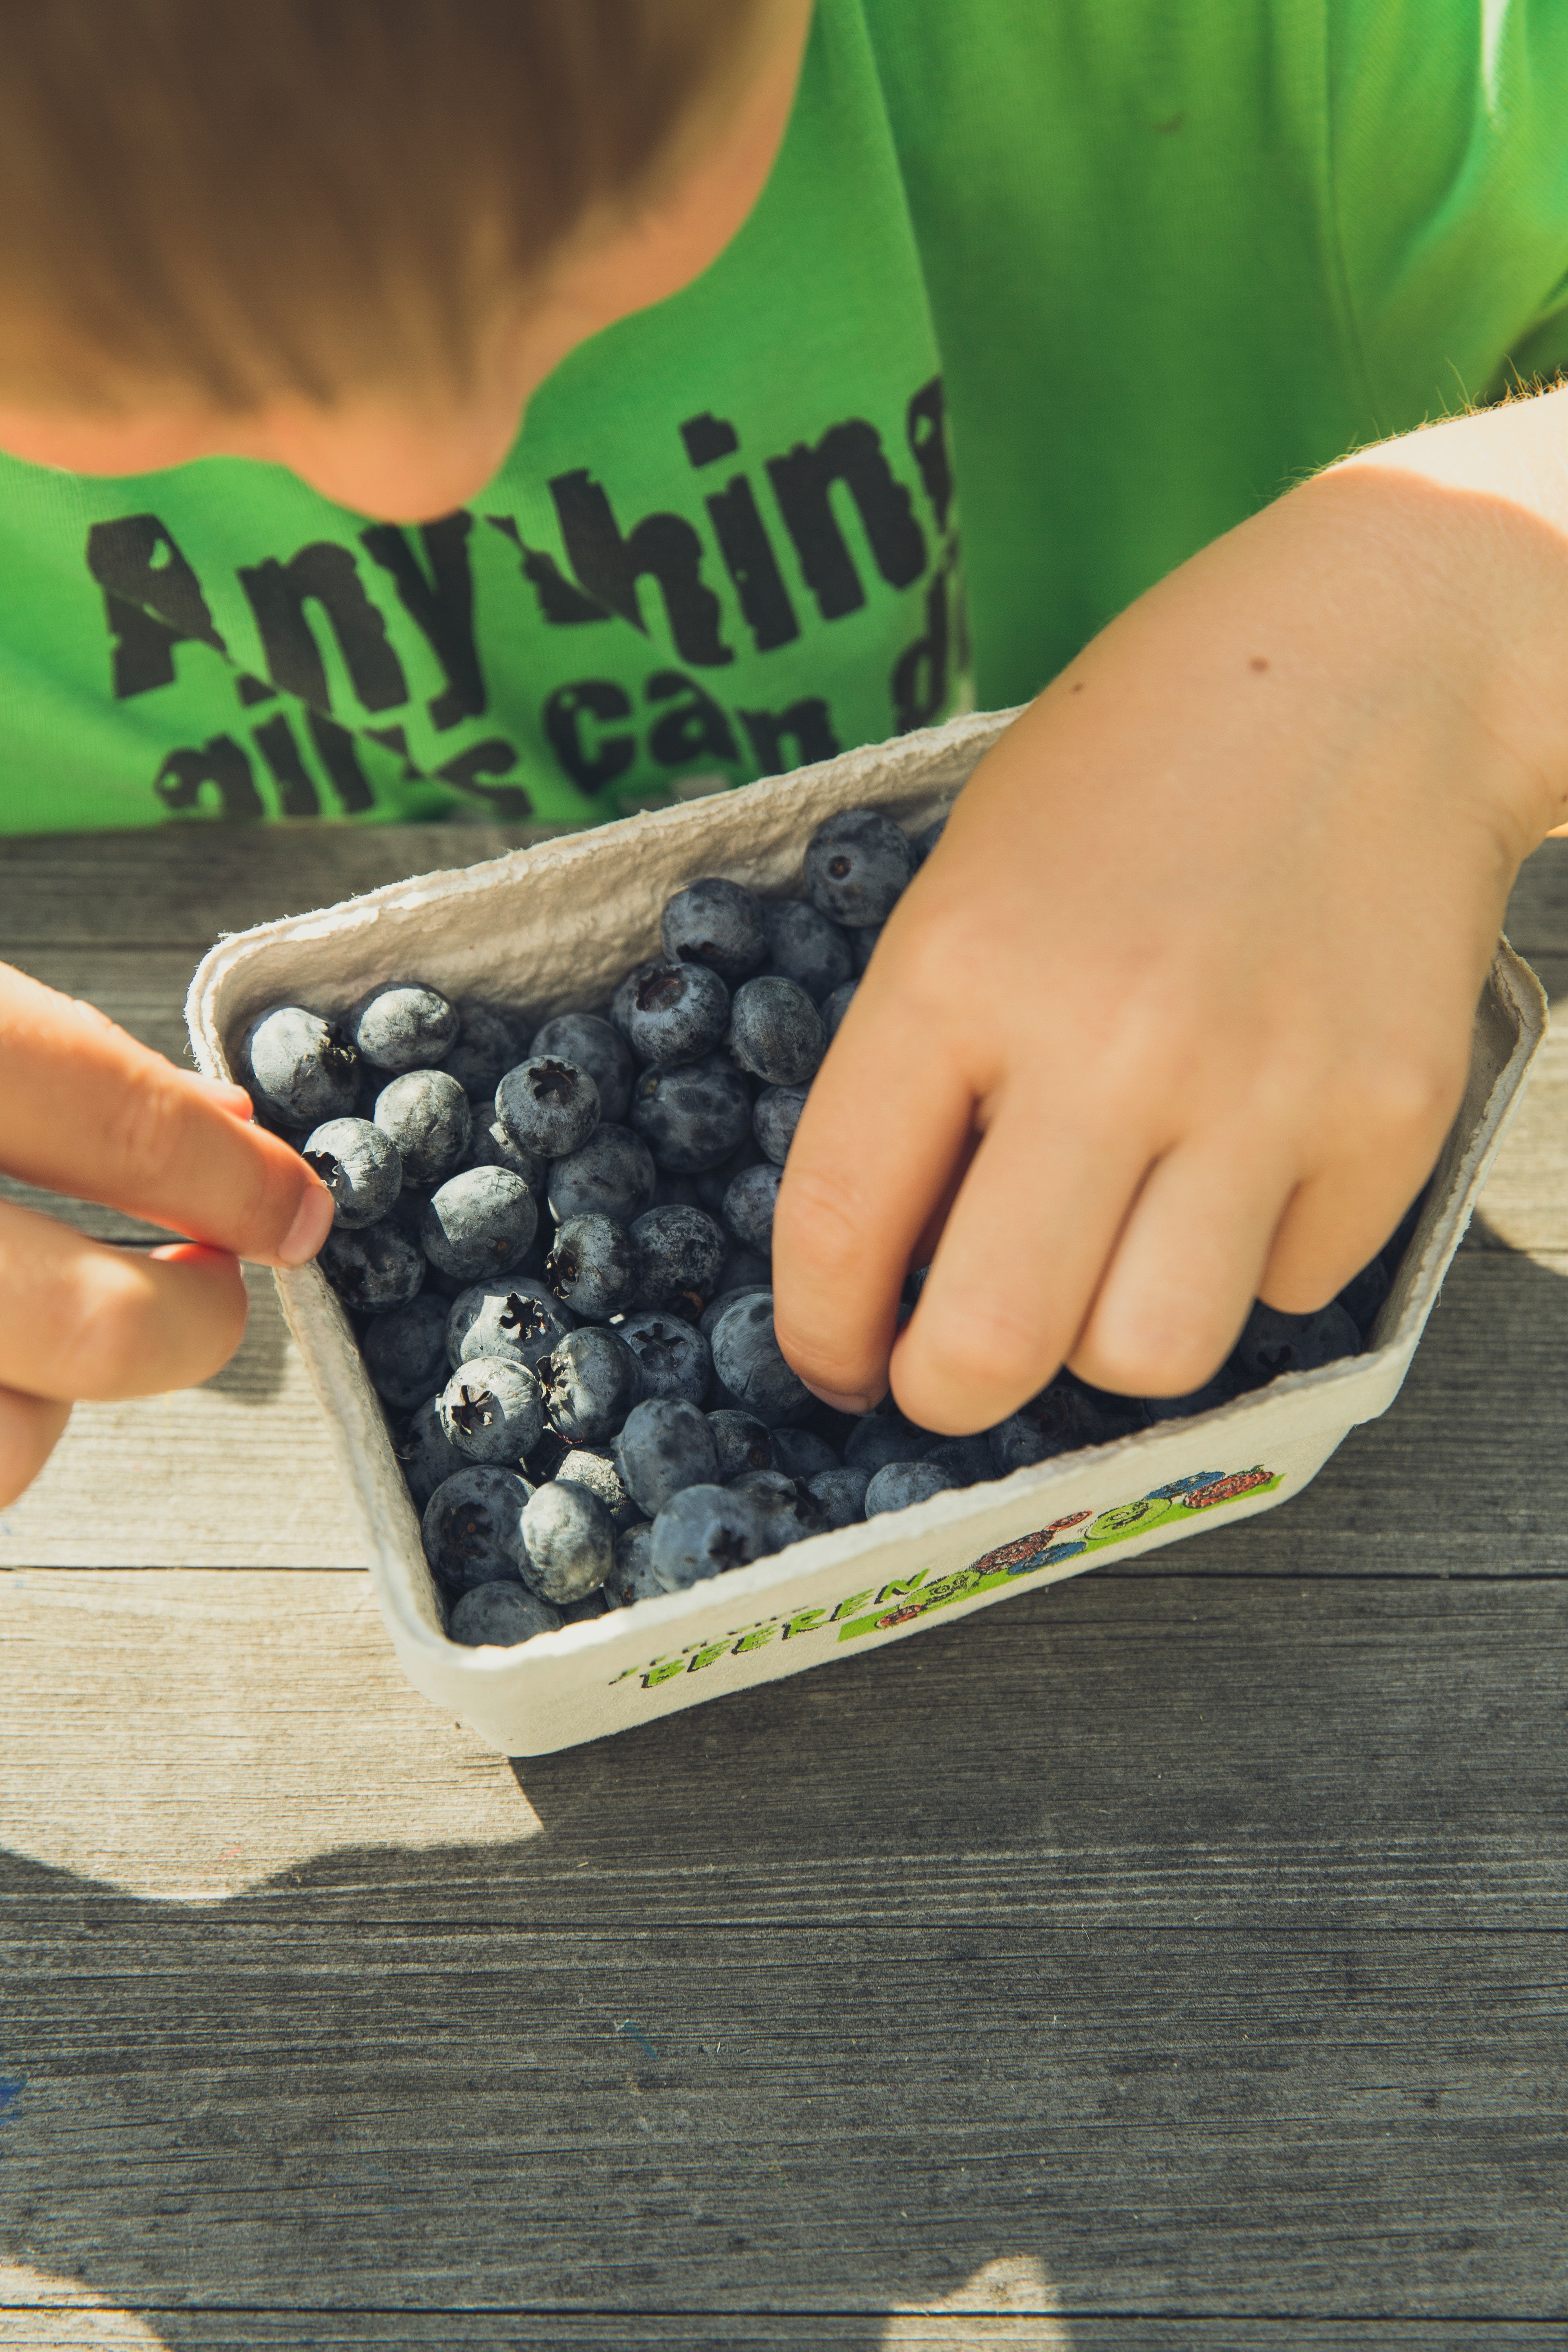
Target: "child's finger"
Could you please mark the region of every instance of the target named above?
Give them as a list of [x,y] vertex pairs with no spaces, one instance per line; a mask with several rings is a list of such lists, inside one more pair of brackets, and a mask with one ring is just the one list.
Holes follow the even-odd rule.
[[1072,1370],[1094,1385],[1131,1395],[1183,1396],[1212,1377],[1235,1344],[1249,1308],[1296,1172],[1283,1146],[1272,1150],[1255,1130],[1235,1135],[1221,1129],[1179,1144],[1150,1171],[1120,1237],[1080,1337],[1069,1352]]
[[8,1172],[46,1189],[104,1202],[260,1262],[298,1265],[313,1256],[330,1229],[332,1200],[315,1174],[287,1144],[240,1115],[236,1088],[212,1087],[139,1044],[94,1010],[0,966],[0,1097],[7,1107],[2,1150]]
[[153,1394],[201,1382],[226,1363],[243,1335],[247,1304],[243,1278],[233,1255],[192,1244],[154,1255],[104,1245],[29,1211],[0,1203],[0,1293],[6,1308],[0,1319],[0,1387],[62,1402]]
[[1019,1084],[1001,1102],[959,1191],[913,1317],[892,1354],[892,1386],[900,1408],[922,1427],[966,1434],[994,1424],[1027,1401],[1059,1366],[1075,1341],[1149,1160],[1147,1140],[1131,1123],[1121,1131],[1063,1130],[1052,1092]]
[[865,1411],[883,1395],[900,1297],[914,1246],[942,1199],[952,1172],[968,1145],[973,1112],[973,1096],[952,1066],[940,1063],[910,1024],[855,1020],[855,1003],[811,1091],[791,1146],[775,1211],[773,1236],[776,1331],[786,1359],[816,1392],[848,1411]]
[[0,1389],[0,1509],[15,1500],[38,1474],[64,1431],[71,1410],[69,1404]]
[[1297,1189],[1285,1209],[1258,1281],[1258,1297],[1287,1312],[1309,1312],[1326,1303],[1378,1253],[1430,1173],[1442,1141],[1441,1134],[1418,1141],[1411,1139],[1375,1160],[1338,1164],[1312,1176]]

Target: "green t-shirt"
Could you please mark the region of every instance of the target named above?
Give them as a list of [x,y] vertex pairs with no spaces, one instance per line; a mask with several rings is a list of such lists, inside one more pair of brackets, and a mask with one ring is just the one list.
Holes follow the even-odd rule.
[[136,824],[203,816],[430,816],[467,803],[516,821],[584,822],[715,777],[737,782],[981,704],[1024,699],[1148,583],[1312,467],[1568,357],[1568,6],[1510,0],[820,0],[795,111],[765,195],[731,247],[693,287],[579,349],[537,393],[511,456],[470,509],[420,530],[376,524],[326,501],[280,470],[235,459],[96,482],[0,459],[0,831]]

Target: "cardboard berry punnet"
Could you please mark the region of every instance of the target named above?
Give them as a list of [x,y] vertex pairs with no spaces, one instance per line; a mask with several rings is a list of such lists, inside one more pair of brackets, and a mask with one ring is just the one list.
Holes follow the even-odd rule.
[[[373,1581],[395,1651],[413,1685],[506,1754],[549,1753],[758,1683],[888,1644],[1091,1567],[1103,1556],[1130,1557],[1277,1506],[1302,1489],[1354,1425],[1383,1413],[1395,1398],[1544,1029],[1545,1000],[1533,974],[1502,942],[1479,1005],[1468,1086],[1409,1248],[1363,1354],[1271,1384],[1228,1405],[807,1540],[693,1588],[565,1627],[510,1650],[451,1643],[421,1548],[419,1525],[349,1323],[316,1267],[277,1276],[285,1312],[328,1421],[363,1525]],[[878,805],[913,833],[940,816],[1013,713],[973,716],[761,783],[550,842],[473,867],[433,874],[226,939],[205,958],[193,981],[186,1014],[198,1066],[224,1078],[247,1021],[279,1001],[336,1013],[379,982],[413,974],[454,998],[470,994],[527,1006],[540,1022],[566,1009],[602,1010],[626,968],[658,950],[659,914],[669,895],[695,877],[719,874],[771,892],[798,892],[805,844],[824,816],[852,805]]]

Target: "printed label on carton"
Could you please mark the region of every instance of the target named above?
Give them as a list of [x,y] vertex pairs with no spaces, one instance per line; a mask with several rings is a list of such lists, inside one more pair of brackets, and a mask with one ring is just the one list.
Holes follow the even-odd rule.
[[1238,1472],[1205,1471],[1165,1484],[1136,1500],[1096,1514],[1084,1508],[993,1549],[955,1572],[925,1570],[851,1593],[837,1603],[773,1617],[717,1638],[710,1636],[643,1666],[626,1668],[613,1682],[636,1675],[646,1690],[684,1673],[700,1673],[726,1654],[745,1654],[774,1641],[832,1633],[839,1643],[898,1627],[981,1593],[1172,1525],[1190,1526],[1195,1515],[1280,1486],[1281,1475],[1256,1465]]

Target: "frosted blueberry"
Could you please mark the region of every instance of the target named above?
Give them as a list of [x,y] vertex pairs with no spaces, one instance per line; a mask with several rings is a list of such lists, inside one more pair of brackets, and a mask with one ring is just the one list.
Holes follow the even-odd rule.
[[700,1061],[721,1046],[730,1024],[730,994],[720,976],[702,964],[668,961],[645,963],[635,968],[621,982],[611,1003],[611,1019],[640,1063],[672,1067]]
[[363,1061],[393,1076],[439,1065],[457,1041],[460,1024],[456,1008],[442,995],[425,985],[410,982],[389,982],[368,992],[345,1014],[343,1026]]
[[1231,1359],[1248,1385],[1260,1384],[1283,1374],[1309,1371],[1361,1351],[1361,1335],[1348,1313],[1337,1304],[1303,1315],[1288,1314],[1256,1301]]
[[707,1416],[696,1406],[679,1397],[646,1399],[631,1411],[616,1444],[616,1459],[623,1482],[641,1509],[652,1518],[685,1486],[717,1483],[718,1463],[715,1439]]
[[374,1318],[365,1329],[361,1344],[366,1369],[379,1394],[396,1411],[412,1412],[443,1387],[448,1373],[446,1347],[447,1301],[422,1294],[406,1305]]
[[597,1214],[628,1225],[650,1207],[655,1195],[657,1174],[651,1153],[643,1139],[628,1128],[605,1120],[579,1150],[552,1163],[548,1174],[546,1198],[551,1215],[562,1223],[580,1214]]
[[570,1603],[603,1585],[614,1560],[616,1528],[608,1508],[588,1486],[558,1480],[536,1488],[522,1513],[521,1528],[527,1557],[523,1575],[530,1587],[555,1604]]
[[724,1195],[723,1216],[727,1227],[744,1244],[764,1257],[770,1255],[774,1212],[783,1170],[768,1160],[743,1171],[734,1178]]
[[616,1434],[642,1392],[641,1372],[636,1358],[616,1333],[605,1326],[588,1326],[569,1333],[552,1352],[544,1376],[545,1402],[552,1426],[570,1444],[599,1445]]
[[1381,1255],[1364,1266],[1340,1293],[1335,1303],[1343,1308],[1356,1327],[1364,1345],[1369,1341],[1373,1326],[1392,1287],[1389,1270]]
[[389,1212],[402,1189],[403,1165],[395,1143],[371,1122],[355,1117],[330,1120],[313,1129],[305,1141],[303,1157],[334,1196],[334,1225],[341,1230],[354,1230],[374,1223]]
[[527,1366],[510,1357],[468,1358],[452,1373],[439,1399],[438,1409],[443,1428],[455,1448],[475,1462],[515,1464],[534,1446],[543,1427],[543,1404],[539,1381]]
[[538,1220],[534,1200],[521,1179],[499,1167],[464,1170],[443,1183],[422,1207],[418,1234],[426,1255],[442,1273],[468,1283],[502,1275],[520,1265],[533,1240]]
[[723,1314],[739,1300],[760,1295],[771,1297],[771,1277],[762,1282],[742,1286],[731,1291],[719,1293],[703,1311],[697,1327],[701,1336],[711,1345],[713,1332]]
[[634,1089],[630,1116],[632,1127],[646,1139],[660,1170],[676,1174],[689,1174],[717,1165],[750,1136],[752,1097],[742,1075],[725,1055],[713,1055],[704,1062],[675,1069],[648,1069]]
[[773,1433],[774,1466],[793,1478],[808,1480],[820,1471],[840,1466],[839,1457],[825,1439],[814,1431],[782,1428]]
[[948,1474],[956,1486],[964,1487],[990,1481],[995,1475],[985,1436],[982,1435],[946,1437],[933,1444],[928,1443],[922,1460]]
[[671,1205],[651,1209],[635,1220],[630,1232],[639,1253],[642,1270],[638,1306],[674,1313],[694,1322],[714,1292],[726,1253],[726,1234],[715,1219],[700,1209]]
[[767,1160],[781,1168],[785,1162],[794,1134],[805,1103],[807,1091],[804,1087],[768,1087],[760,1093],[753,1107],[752,1125],[755,1138]]
[[763,903],[772,971],[796,982],[818,1007],[852,975],[855,968],[849,942],[844,931],[808,902],[772,899]]
[[1146,1418],[1152,1425],[1165,1421],[1189,1418],[1205,1412],[1216,1409],[1245,1392],[1247,1384],[1238,1370],[1228,1360],[1211,1380],[1194,1391],[1180,1395],[1165,1397],[1147,1397],[1142,1400]]
[[501,1076],[522,1057],[522,1047],[508,1019],[495,1008],[473,999],[464,999],[454,1007],[458,1024],[456,1042],[441,1060],[440,1066],[462,1085],[475,1110],[477,1121],[487,1122],[493,1114],[494,1095]]
[[772,1295],[761,1294],[738,1301],[719,1319],[710,1339],[716,1377],[740,1405],[770,1426],[777,1426],[812,1402],[809,1391],[784,1358],[774,1337]]
[[723,1408],[708,1414],[717,1449],[719,1484],[726,1484],[748,1470],[769,1469],[779,1466],[775,1452],[776,1435],[752,1415],[737,1410]]
[[667,958],[710,968],[731,988],[762,969],[769,955],[765,903],[740,884],[715,877],[698,880],[676,893],[667,904],[661,921],[661,942]]
[[644,1309],[628,1316],[618,1327],[619,1335],[639,1360],[646,1397],[679,1397],[700,1406],[710,1386],[711,1359],[708,1343],[690,1323],[660,1311]]
[[889,1465],[920,1460],[933,1440],[931,1433],[915,1429],[901,1418],[873,1412],[860,1417],[846,1441],[844,1454],[846,1464],[873,1475]]
[[555,1297],[576,1315],[593,1322],[605,1322],[626,1310],[637,1294],[641,1272],[641,1256],[631,1231],[605,1215],[581,1215],[560,1225],[545,1264],[545,1278]]
[[662,1591],[678,1591],[760,1558],[770,1549],[767,1517],[755,1499],[717,1485],[699,1485],[685,1488],[669,1502],[654,1521],[648,1549],[652,1572]]
[[821,1018],[810,997],[791,979],[769,974],[743,983],[732,999],[727,1048],[737,1066],[772,1086],[805,1086],[816,1073],[826,1051],[826,1037]]
[[407,1304],[422,1288],[427,1268],[422,1252],[395,1223],[387,1220],[356,1232],[331,1231],[316,1262],[331,1285],[348,1307],[364,1313],[382,1313]]
[[881,926],[853,929],[848,933],[857,977],[862,977],[868,970],[881,935]]
[[493,1116],[493,1104],[480,1106],[475,1117],[468,1156],[469,1166],[498,1166],[521,1178],[537,1200],[544,1194],[549,1162],[540,1154],[521,1150]]
[[617,1533],[637,1524],[641,1515],[624,1484],[611,1454],[586,1447],[567,1448],[555,1474],[555,1481],[583,1486],[595,1494],[609,1513]]
[[474,1356],[507,1355],[534,1369],[576,1325],[576,1318],[556,1300],[542,1283],[530,1276],[491,1285],[475,1285],[463,1292],[451,1307],[447,1328],[447,1356],[453,1368]]
[[810,901],[826,916],[848,928],[882,924],[916,869],[915,849],[899,826],[879,811],[863,808],[839,812],[823,821],[812,836],[805,855],[805,878]]
[[465,1593],[453,1608],[447,1628],[450,1640],[468,1646],[513,1646],[561,1627],[563,1615],[547,1601],[518,1582],[496,1581],[478,1586]]
[[936,845],[945,829],[948,820],[945,815],[932,823],[912,838],[911,845],[917,868],[925,862]]
[[495,1580],[521,1580],[526,1559],[521,1526],[522,1513],[533,1489],[515,1470],[469,1464],[438,1485],[425,1507],[421,1527],[423,1547],[435,1577],[450,1597]]
[[246,1031],[237,1060],[240,1079],[260,1109],[289,1128],[307,1130],[355,1113],[360,1065],[352,1045],[340,1028],[299,1007],[280,1006],[261,1014]]
[[[466,1465],[464,1458],[451,1444],[440,1423],[437,1394],[430,1394],[412,1413],[405,1433],[394,1447],[416,1508],[422,1511],[436,1489],[444,1480]],[[437,1370],[437,1381],[443,1378],[444,1367]]]
[[858,985],[858,979],[846,982],[832,992],[821,1008],[826,1034],[830,1042],[835,1037]]
[[819,1471],[806,1480],[809,1490],[831,1528],[839,1528],[858,1522],[865,1517],[865,1499],[869,1479],[865,1469],[847,1465]]
[[569,1155],[587,1140],[601,1118],[600,1099],[596,1084],[586,1070],[563,1057],[544,1055],[524,1061],[507,1073],[497,1087],[495,1115],[507,1136],[521,1149],[552,1160]]
[[457,1080],[442,1071],[426,1067],[393,1078],[375,1097],[374,1124],[398,1148],[405,1183],[432,1188],[457,1171],[468,1150],[474,1123],[467,1097]]
[[718,1280],[715,1297],[724,1291],[771,1287],[771,1259],[742,1244],[731,1239]]
[[870,1478],[865,1494],[863,1508],[866,1518],[908,1508],[930,1499],[933,1495],[952,1489],[958,1484],[950,1473],[927,1461],[889,1463]]
[[588,1622],[604,1615],[608,1606],[603,1586],[589,1592],[577,1601],[564,1605],[560,1612],[563,1623],[567,1624]]
[[627,1114],[637,1067],[628,1047],[608,1021],[599,1015],[573,1013],[552,1018],[536,1032],[529,1046],[530,1056],[563,1059],[589,1073],[599,1091],[601,1119],[612,1122],[623,1121]]
[[778,1551],[812,1535],[826,1531],[829,1521],[805,1483],[776,1470],[746,1471],[731,1482],[729,1491],[748,1496],[761,1507],[766,1522],[768,1551]]
[[614,1565],[604,1588],[606,1600],[612,1608],[630,1607],[639,1601],[660,1597],[664,1589],[654,1575],[650,1556],[652,1529],[651,1522],[643,1522],[617,1536]]

